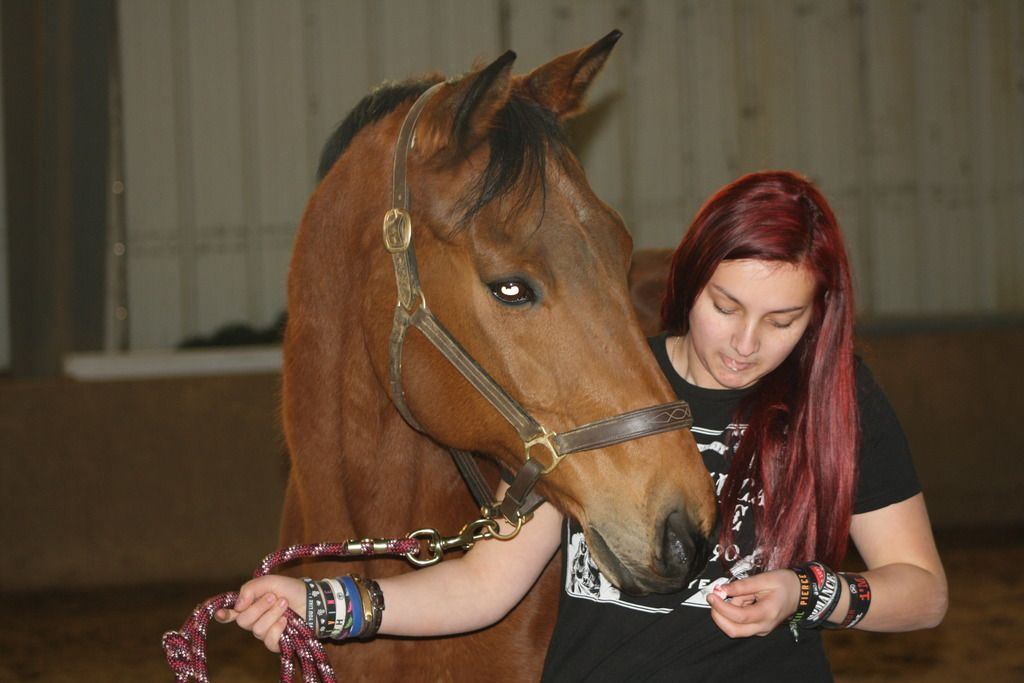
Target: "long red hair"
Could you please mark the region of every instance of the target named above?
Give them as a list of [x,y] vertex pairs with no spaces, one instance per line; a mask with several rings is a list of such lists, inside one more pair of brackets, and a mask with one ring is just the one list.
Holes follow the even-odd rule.
[[[837,221],[826,200],[808,180],[788,172],[773,171],[747,174],[718,191],[699,211],[674,254],[662,309],[662,325],[670,334],[685,335],[689,330],[689,313],[721,261],[747,259],[782,262],[807,267],[817,284],[811,321],[798,344],[780,366],[763,378],[740,406],[737,421],[749,425],[739,442],[721,498],[722,520],[732,520],[744,478],[751,478],[764,489],[764,507],[755,506],[756,544],[763,551],[759,563],[766,568],[783,567],[813,559],[837,566],[845,555],[853,504],[859,431],[853,356],[854,325],[852,284],[847,256]],[[723,523],[722,547],[733,541],[731,525]]]

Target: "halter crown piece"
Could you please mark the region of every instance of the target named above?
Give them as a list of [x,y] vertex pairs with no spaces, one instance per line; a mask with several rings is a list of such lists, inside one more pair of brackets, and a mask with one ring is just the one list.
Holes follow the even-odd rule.
[[[443,86],[443,82],[432,86],[418,98],[404,120],[394,151],[392,207],[385,216],[383,224],[384,247],[392,256],[398,296],[389,343],[389,369],[392,400],[397,409],[411,427],[423,431],[409,410],[401,383],[403,341],[409,326],[417,328],[491,405],[513,426],[523,443],[526,459],[502,501],[494,502],[486,480],[480,472],[471,454],[457,449],[449,449],[475,497],[485,512],[499,513],[514,526],[521,525],[530,512],[545,500],[532,490],[540,477],[553,471],[563,458],[573,453],[601,448],[641,437],[693,426],[689,405],[682,400],[640,409],[593,422],[562,433],[554,433],[540,424],[486,372],[444,327],[429,309],[420,285],[414,249],[406,174],[408,153],[413,144],[416,123],[427,102]],[[547,466],[532,455],[535,447],[543,447],[551,456]]]

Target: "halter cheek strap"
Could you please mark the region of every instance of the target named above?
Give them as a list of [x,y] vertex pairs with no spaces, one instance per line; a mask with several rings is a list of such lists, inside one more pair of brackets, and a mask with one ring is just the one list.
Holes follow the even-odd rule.
[[[406,170],[409,149],[413,146],[416,123],[426,104],[444,83],[438,83],[423,92],[406,116],[395,147],[392,204],[383,221],[384,248],[392,255],[398,297],[389,342],[389,380],[393,402],[404,419],[415,429],[423,431],[409,410],[401,383],[403,344],[409,327],[417,328],[466,379],[513,427],[523,442],[526,461],[512,483],[503,501],[494,504],[487,484],[470,454],[456,449],[449,449],[482,508],[499,511],[513,525],[521,524],[524,517],[544,500],[533,490],[540,477],[553,471],[565,456],[573,453],[601,448],[646,436],[692,426],[692,418],[688,404],[680,401],[644,408],[604,419],[561,433],[552,432],[539,423],[481,367],[430,311],[420,285],[412,238],[412,220],[409,212]],[[533,454],[539,448],[548,452],[549,463],[545,464]]]

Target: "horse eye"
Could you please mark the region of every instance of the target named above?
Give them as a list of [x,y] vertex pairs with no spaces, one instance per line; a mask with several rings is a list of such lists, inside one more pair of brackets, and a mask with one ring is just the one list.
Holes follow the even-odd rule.
[[509,305],[520,305],[534,302],[536,298],[535,294],[531,287],[521,280],[515,279],[510,279],[489,283],[488,286],[491,292],[501,303]]

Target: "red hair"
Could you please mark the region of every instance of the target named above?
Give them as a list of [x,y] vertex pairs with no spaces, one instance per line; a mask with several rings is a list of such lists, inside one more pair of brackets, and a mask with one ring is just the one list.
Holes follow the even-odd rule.
[[[756,546],[762,550],[761,567],[781,568],[814,559],[837,566],[845,555],[853,504],[859,431],[853,360],[853,293],[849,266],[839,226],[823,195],[806,179],[788,172],[772,171],[745,175],[720,190],[699,210],[673,257],[662,312],[662,327],[671,334],[684,335],[689,332],[689,314],[697,298],[722,261],[746,259],[781,262],[807,267],[815,279],[816,289],[811,321],[797,345],[781,365],[762,379],[740,405],[737,421],[749,424],[739,442],[721,498],[722,520],[733,519],[744,479],[752,478],[764,490],[764,507],[755,506]],[[732,524],[725,523],[720,540],[724,547],[733,541]]]

